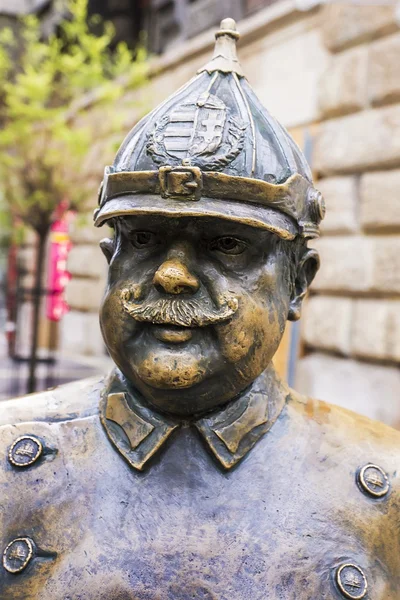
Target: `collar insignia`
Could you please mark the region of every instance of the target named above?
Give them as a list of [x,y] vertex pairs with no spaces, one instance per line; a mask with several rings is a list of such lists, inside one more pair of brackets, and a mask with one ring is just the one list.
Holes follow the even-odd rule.
[[140,406],[132,401],[132,408],[126,398],[132,400],[132,396],[125,392],[117,392],[106,395],[100,408],[101,421],[111,442],[126,459],[132,467],[142,471],[147,462],[157,451],[178,426],[178,424],[158,415],[149,409]]
[[233,467],[245,456],[263,434],[269,429],[268,422],[268,403],[266,395],[258,392],[251,393],[222,411],[195,422],[196,429],[201,433],[213,454],[226,469]]

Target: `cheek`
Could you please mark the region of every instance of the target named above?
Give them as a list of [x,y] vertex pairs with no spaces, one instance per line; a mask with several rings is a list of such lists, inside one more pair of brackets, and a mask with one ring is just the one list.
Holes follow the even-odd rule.
[[[134,336],[138,327],[138,323],[128,315],[123,307],[120,297],[121,290],[127,285],[122,286],[115,286],[106,292],[100,308],[100,323],[105,343],[112,353],[113,349],[124,345],[126,341]],[[139,288],[137,293],[140,294]]]
[[246,297],[246,306],[239,310],[232,321],[226,325],[218,327],[217,332],[222,353],[227,360],[232,363],[238,363],[250,355],[264,353],[268,355],[277,348],[283,332],[282,324],[279,318],[279,310],[274,306],[265,307],[259,305]]
[[[240,308],[230,323],[223,325],[217,327],[217,333],[222,354],[227,361],[231,363],[236,363],[242,360],[249,352],[254,343],[254,328],[257,315],[256,307],[253,305],[250,310],[244,310]],[[239,302],[243,304],[243,296]]]
[[251,363],[254,363],[254,367],[257,371],[262,362],[262,370],[266,367],[278,347],[284,331],[287,317],[288,303],[285,291],[276,275],[275,265],[267,264],[260,277],[252,285],[248,292],[239,296],[239,308],[238,312],[229,324],[218,328],[218,334],[221,350],[225,358],[232,363],[238,363],[247,358],[246,368],[251,368]]

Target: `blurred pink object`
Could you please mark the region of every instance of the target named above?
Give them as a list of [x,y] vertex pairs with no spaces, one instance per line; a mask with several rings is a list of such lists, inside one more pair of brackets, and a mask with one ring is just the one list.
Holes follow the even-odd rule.
[[64,298],[65,287],[70,280],[71,276],[67,269],[67,260],[69,252],[72,247],[68,232],[72,214],[67,212],[51,226],[50,235],[48,281],[47,287],[49,291],[47,298],[46,315],[49,320],[58,321],[68,312],[69,308]]

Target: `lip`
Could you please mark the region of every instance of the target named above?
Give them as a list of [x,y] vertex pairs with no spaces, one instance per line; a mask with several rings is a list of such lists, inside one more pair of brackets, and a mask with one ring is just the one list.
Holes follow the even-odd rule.
[[152,328],[152,333],[159,341],[176,344],[183,343],[188,341],[192,338],[193,332],[191,328],[166,325],[154,325]]

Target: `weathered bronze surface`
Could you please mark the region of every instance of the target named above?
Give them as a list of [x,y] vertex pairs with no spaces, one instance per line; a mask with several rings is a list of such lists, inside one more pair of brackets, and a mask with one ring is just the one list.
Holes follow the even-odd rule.
[[313,186],[307,163],[290,137],[260,104],[245,79],[234,49],[239,34],[230,18],[220,25],[214,57],[198,75],[134,128],[121,147],[112,167],[107,167],[95,216],[97,226],[109,221],[115,234],[100,245],[109,263],[109,277],[100,315],[102,334],[117,368],[104,380],[83,380],[38,395],[3,402],[0,420],[0,486],[2,565],[0,572],[0,600],[280,600],[400,600],[400,434],[393,429],[337,407],[299,396],[278,379],[271,362],[288,321],[299,319],[302,302],[320,262],[316,251],[307,247],[307,240],[316,236],[324,211],[323,199]]

